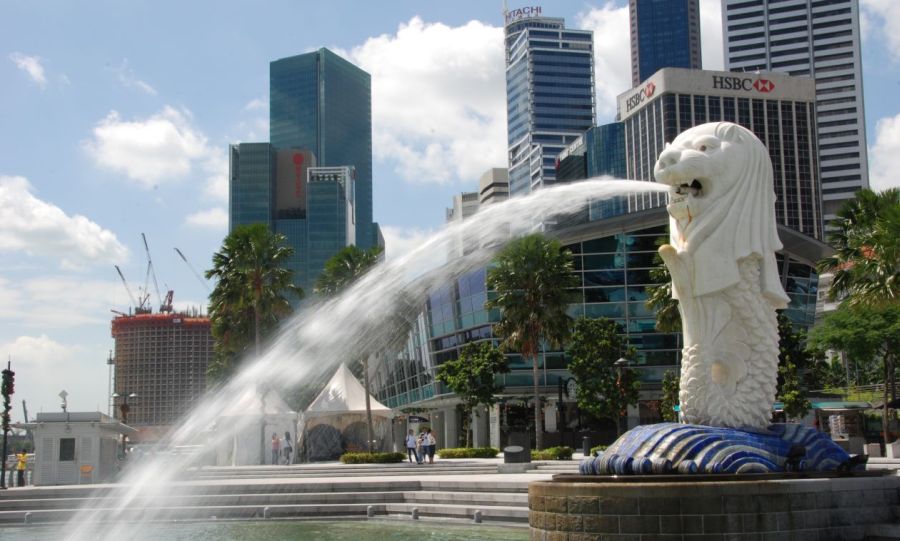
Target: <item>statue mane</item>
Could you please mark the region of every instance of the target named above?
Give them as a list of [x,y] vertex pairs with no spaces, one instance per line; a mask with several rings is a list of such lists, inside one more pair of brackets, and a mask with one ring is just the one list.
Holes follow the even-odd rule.
[[719,161],[721,177],[709,180],[715,184],[702,210],[685,227],[674,217],[670,217],[670,243],[681,252],[687,252],[706,264],[694,266],[692,279],[694,295],[699,296],[720,291],[737,283],[739,279],[739,260],[749,257],[761,258],[761,289],[767,300],[776,308],[784,308],[789,300],[782,287],[774,254],[782,245],[778,236],[774,209],[776,197],[774,191],[773,170],[767,150],[755,135],[744,127],[731,123],[721,122],[701,125],[685,131],[673,142],[674,146],[712,135],[720,141],[720,153],[707,159]]

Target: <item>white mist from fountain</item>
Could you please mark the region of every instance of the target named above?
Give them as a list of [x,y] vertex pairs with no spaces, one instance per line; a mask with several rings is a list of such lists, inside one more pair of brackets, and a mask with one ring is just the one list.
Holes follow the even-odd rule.
[[[651,182],[604,179],[594,179],[541,189],[528,196],[512,198],[502,203],[487,206],[471,217],[443,228],[405,256],[377,265],[338,296],[304,308],[284,324],[277,337],[257,361],[250,361],[228,382],[208,394],[167,436],[164,449],[129,466],[118,482],[120,487],[80,509],[64,528],[69,541],[137,539],[147,522],[175,519],[179,496],[177,489],[195,457],[173,452],[179,447],[198,443],[199,436],[209,434],[204,444],[210,451],[247,429],[260,405],[259,390],[284,389],[334,370],[342,362],[346,362],[405,341],[408,332],[404,322],[412,321],[423,307],[427,295],[464,273],[485,266],[507,241],[533,231],[543,223],[556,223],[556,228],[573,222],[573,215],[584,215],[589,202],[635,194],[668,192],[667,186]],[[244,409],[249,415],[230,417],[227,423],[216,423],[223,413]]]

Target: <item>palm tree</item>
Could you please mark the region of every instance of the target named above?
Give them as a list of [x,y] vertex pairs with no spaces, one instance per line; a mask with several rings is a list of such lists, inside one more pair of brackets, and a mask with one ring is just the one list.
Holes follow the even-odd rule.
[[[365,250],[352,245],[344,248],[326,261],[322,272],[317,279],[314,289],[316,293],[325,296],[334,296],[355,281],[379,261],[383,248],[378,246]],[[362,360],[367,424],[367,448],[370,454],[373,450],[373,440],[374,434],[370,400],[370,387],[368,365],[368,356],[364,355]]]
[[226,358],[217,359],[220,369],[227,373],[233,366],[234,358],[248,347],[251,335],[256,357],[260,354],[263,335],[273,330],[281,319],[292,311],[291,302],[287,295],[302,299],[303,291],[292,283],[292,271],[285,266],[294,249],[284,245],[286,239],[283,235],[273,234],[265,224],[252,224],[237,227],[225,238],[219,251],[213,254],[213,268],[205,272],[206,279],[217,278],[217,284],[210,296],[209,308],[213,334],[217,341],[217,347]]
[[855,198],[844,204],[831,224],[835,228],[828,236],[828,240],[836,253],[818,262],[819,273],[834,273],[829,296],[831,300],[844,299],[851,305],[885,306],[900,302],[900,189],[893,188],[879,193],[868,189],[858,191]]
[[325,263],[324,268],[315,283],[314,291],[318,294],[326,296],[334,295],[350,284],[378,262],[383,249],[379,246],[364,250],[354,246],[347,246],[335,254]]
[[570,252],[563,249],[559,241],[547,239],[542,234],[533,234],[511,242],[499,253],[487,274],[487,286],[496,293],[486,304],[489,309],[497,308],[501,309],[501,320],[493,328],[502,339],[501,345],[506,349],[520,352],[523,357],[532,361],[536,448],[543,449],[543,437],[538,379],[538,356],[542,339],[561,349],[570,332],[572,318],[567,314],[572,289],[580,285],[573,271],[573,258]]
[[[647,287],[648,298],[645,302],[647,308],[654,310],[656,315],[656,329],[661,332],[681,332],[681,317],[678,308],[678,301],[672,297],[671,277],[668,269],[657,252],[654,256],[654,266],[650,271],[650,279],[655,285]],[[658,247],[669,240],[661,236],[656,243]]]

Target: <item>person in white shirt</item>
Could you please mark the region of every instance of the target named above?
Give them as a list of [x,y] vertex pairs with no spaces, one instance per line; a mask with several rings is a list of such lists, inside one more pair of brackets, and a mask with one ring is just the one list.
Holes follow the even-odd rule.
[[425,441],[429,463],[430,464],[434,464],[434,458],[436,447],[436,439],[434,434],[432,430],[427,428]]
[[414,463],[414,458],[416,454],[416,438],[412,429],[409,429],[405,441],[405,446],[408,452],[408,458],[410,463]]

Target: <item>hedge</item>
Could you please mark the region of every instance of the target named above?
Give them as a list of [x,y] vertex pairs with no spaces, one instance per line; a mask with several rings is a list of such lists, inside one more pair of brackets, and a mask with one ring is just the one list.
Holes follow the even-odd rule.
[[340,458],[341,462],[345,464],[361,464],[384,463],[398,463],[403,462],[406,458],[405,454],[397,452],[377,452],[373,453],[363,452],[350,452],[343,454]]
[[568,460],[572,459],[573,449],[564,445],[560,447],[552,447],[542,450],[531,450],[531,456],[532,460]]
[[481,448],[444,448],[437,451],[438,456],[443,459],[456,458],[494,458],[500,453],[499,449],[491,447],[485,447]]
[[608,447],[608,445],[606,445],[600,444],[602,445],[598,445],[591,448],[591,456],[596,456],[600,453],[604,452]]

